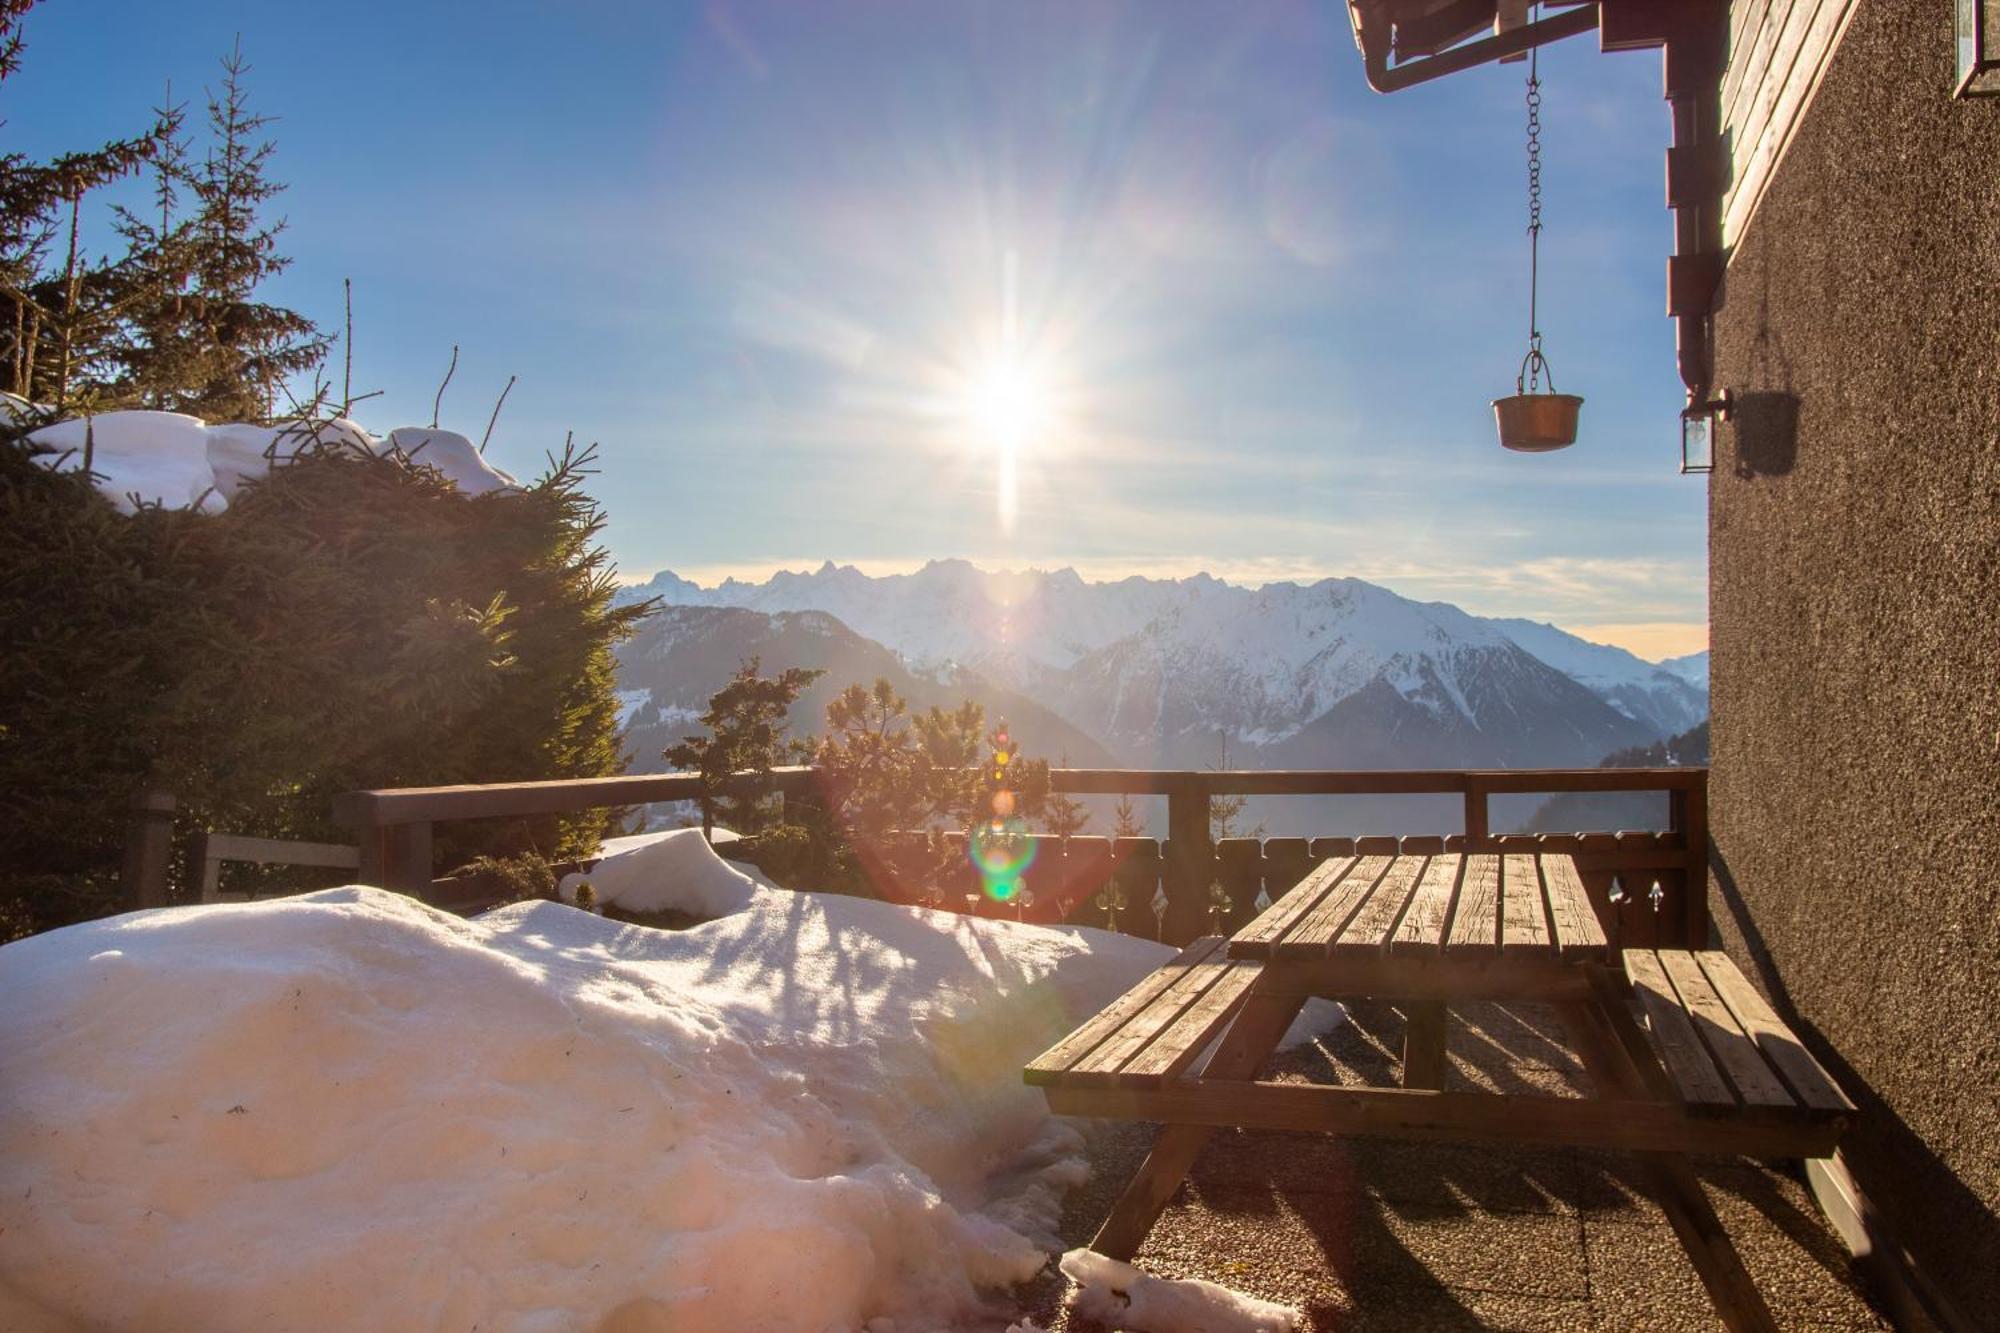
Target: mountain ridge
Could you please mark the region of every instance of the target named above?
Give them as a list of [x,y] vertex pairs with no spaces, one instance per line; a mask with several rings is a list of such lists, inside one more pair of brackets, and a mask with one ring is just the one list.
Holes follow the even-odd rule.
[[[1284,758],[1344,767],[1384,747],[1374,734],[1404,737],[1403,754],[1422,753],[1461,764],[1594,763],[1608,752],[1681,732],[1706,715],[1705,692],[1682,675],[1543,623],[1477,617],[1449,603],[1414,601],[1363,579],[1337,578],[1245,588],[1207,575],[1089,582],[1072,569],[988,571],[954,558],[932,561],[914,572],[876,576],[828,561],[812,572],[781,571],[758,583],[729,579],[709,589],[667,571],[622,594],[628,601],[653,594],[674,605],[729,606],[771,614],[817,610],[896,655],[914,673],[965,669],[991,685],[1038,701],[1127,761],[1185,766],[1214,761],[1224,744],[1260,767]],[[1362,701],[1343,710],[1348,729],[1314,724],[1357,694]],[[1364,689],[1380,679],[1401,702]]]

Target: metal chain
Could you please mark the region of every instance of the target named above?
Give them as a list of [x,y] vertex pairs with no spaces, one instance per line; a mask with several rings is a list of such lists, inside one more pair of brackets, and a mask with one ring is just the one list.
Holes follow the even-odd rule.
[[1527,363],[1530,393],[1538,387],[1543,361],[1540,351],[1541,337],[1538,325],[1538,241],[1542,223],[1540,122],[1541,88],[1538,72],[1538,48],[1530,48],[1530,67],[1526,90],[1528,207],[1531,263],[1529,337],[1530,351]]

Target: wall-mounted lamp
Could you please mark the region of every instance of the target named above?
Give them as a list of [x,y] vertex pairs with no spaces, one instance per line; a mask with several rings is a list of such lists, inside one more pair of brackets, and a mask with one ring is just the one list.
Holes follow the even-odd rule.
[[1681,413],[1682,445],[1681,474],[1706,474],[1713,470],[1717,423],[1729,420],[1733,409],[1733,393],[1725,389],[1721,394],[1698,403],[1692,403]]
[[1957,97],[2000,95],[2000,0],[1955,0]]

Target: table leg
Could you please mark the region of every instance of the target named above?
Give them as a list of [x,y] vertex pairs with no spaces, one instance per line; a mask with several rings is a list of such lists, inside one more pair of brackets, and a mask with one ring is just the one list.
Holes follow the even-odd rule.
[[1403,1061],[1403,1087],[1416,1089],[1443,1090],[1449,1065],[1446,1048],[1447,1008],[1442,1001],[1416,1001],[1405,1004],[1406,1028]]
[[[1723,1324],[1734,1333],[1777,1333],[1778,1325],[1707,1198],[1685,1153],[1647,1151],[1633,1153],[1644,1186],[1661,1206],[1700,1277]],[[1599,1089],[1625,1096],[1658,1096],[1671,1092],[1671,1085],[1636,1031],[1622,1031],[1630,1016],[1614,1009],[1615,997],[1606,996],[1599,1005],[1573,1004],[1561,1006],[1562,1017],[1588,1073]],[[1635,1036],[1641,1044],[1635,1052],[1630,1043]]]
[[[1129,1261],[1140,1247],[1203,1148],[1218,1130],[1208,1125],[1175,1124],[1163,1127],[1146,1159],[1091,1242],[1090,1249],[1114,1259]],[[1302,1006],[1304,997],[1276,995],[1253,990],[1212,1054],[1201,1076],[1207,1079],[1254,1080]]]

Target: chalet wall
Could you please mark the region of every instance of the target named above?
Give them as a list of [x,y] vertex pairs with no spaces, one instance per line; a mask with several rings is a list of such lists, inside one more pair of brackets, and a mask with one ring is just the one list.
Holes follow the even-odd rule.
[[1723,85],[1723,125],[1732,161],[1732,186],[1724,206],[1724,244],[1733,245],[1742,236],[1811,101],[1855,7],[1855,0],[1733,0],[1730,6],[1729,61]]
[[1711,480],[1713,799],[1717,915],[1729,946],[1813,1039],[1868,1112],[1853,1153],[1857,1173],[1922,1263],[1940,1276],[1960,1308],[1988,1319],[2000,1305],[2000,101],[1952,101],[1952,6],[1940,0],[1862,0],[1728,269],[1718,321],[1718,385],[1734,389],[1739,407]]

